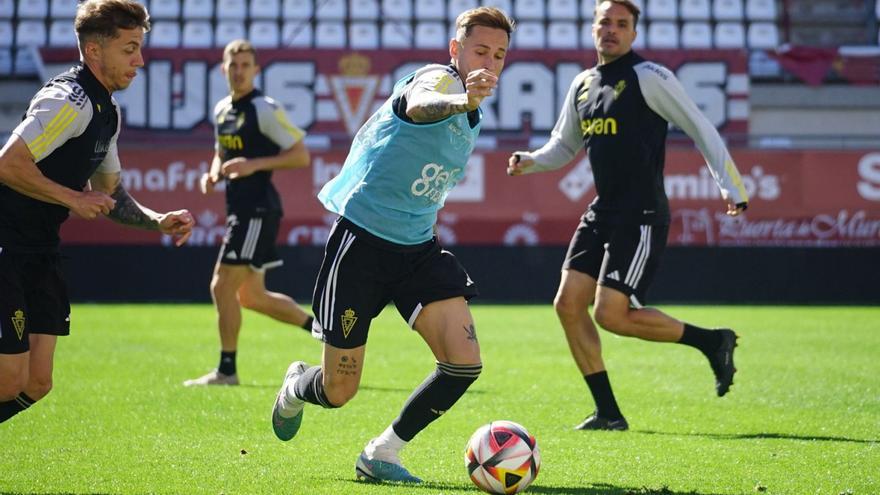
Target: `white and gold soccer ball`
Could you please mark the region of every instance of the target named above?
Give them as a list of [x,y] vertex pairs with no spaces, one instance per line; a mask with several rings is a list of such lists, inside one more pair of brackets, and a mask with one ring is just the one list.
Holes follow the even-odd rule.
[[494,421],[477,429],[468,442],[465,453],[465,464],[471,479],[477,487],[489,493],[507,495],[522,492],[533,482],[539,471],[541,460],[539,448],[534,437],[521,425],[511,421]]

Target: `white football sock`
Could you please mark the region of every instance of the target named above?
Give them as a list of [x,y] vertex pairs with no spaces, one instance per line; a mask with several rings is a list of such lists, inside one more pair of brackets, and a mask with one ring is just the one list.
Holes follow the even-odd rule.
[[288,381],[285,385],[283,392],[279,396],[279,403],[280,407],[278,412],[280,416],[287,418],[298,414],[304,404],[304,401],[295,395],[295,381]]
[[364,450],[367,457],[372,460],[379,460],[400,465],[401,463],[398,456],[400,451],[406,446],[408,442],[401,439],[394,431],[392,426],[388,426],[379,437],[375,438],[368,443]]

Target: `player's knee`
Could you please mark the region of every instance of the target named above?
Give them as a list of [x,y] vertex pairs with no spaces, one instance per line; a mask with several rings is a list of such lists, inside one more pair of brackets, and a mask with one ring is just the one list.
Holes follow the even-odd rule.
[[627,336],[626,315],[622,314],[618,311],[615,308],[600,304],[595,307],[594,312],[594,317],[597,324],[606,330],[619,335]]
[[582,300],[580,301],[573,297],[563,294],[557,294],[554,300],[554,308],[557,314],[560,319],[569,319],[579,317],[586,313],[586,308]]
[[41,399],[50,393],[53,387],[53,381],[51,376],[32,376],[26,388],[28,394],[32,399],[37,400]]
[[4,402],[12,400],[25,390],[28,380],[28,374],[26,370],[23,372],[6,372],[0,381],[0,402]]
[[238,298],[241,305],[244,308],[257,311],[261,308],[261,299],[251,292],[244,290],[239,290],[238,294]]
[[211,282],[210,287],[210,291],[215,302],[218,298],[218,296],[222,296],[221,283],[217,277],[214,277]]
[[348,402],[353,399],[357,392],[356,388],[353,390],[342,388],[335,389],[329,388],[324,390],[330,405],[330,406],[336,408],[344,406]]
[[331,407],[341,407],[354,398],[358,390],[358,384],[340,380],[330,380],[324,383],[324,393]]
[[210,288],[211,292],[215,299],[220,298],[230,295],[235,295],[238,289],[238,285],[228,278],[216,274],[211,281]]

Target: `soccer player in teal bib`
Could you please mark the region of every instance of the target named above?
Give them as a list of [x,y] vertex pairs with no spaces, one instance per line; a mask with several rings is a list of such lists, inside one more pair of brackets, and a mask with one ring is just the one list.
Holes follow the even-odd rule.
[[405,402],[399,415],[378,437],[371,439],[355,462],[358,479],[415,483],[422,481],[402,466],[398,453],[415,435],[451,408],[480,374],[482,366],[474,322],[466,301],[478,293],[466,271],[451,253],[441,248],[433,230],[437,215],[450,189],[462,178],[480,128],[480,102],[495,89],[507,52],[514,23],[498,8],[482,7],[463,12],[456,20],[456,34],[449,44],[451,65],[430,64],[399,80],[389,98],[359,130],[340,174],[325,185],[317,196],[327,209],[339,215],[329,237],[313,297],[314,322],[312,331],[324,341],[322,365],[309,366],[299,360],[289,366],[272,411],[273,430],[281,440],[291,440],[300,427],[305,402],[332,409],[344,405],[356,395],[364,365],[365,349],[370,322],[392,300],[407,324],[423,338],[436,358],[436,368]]

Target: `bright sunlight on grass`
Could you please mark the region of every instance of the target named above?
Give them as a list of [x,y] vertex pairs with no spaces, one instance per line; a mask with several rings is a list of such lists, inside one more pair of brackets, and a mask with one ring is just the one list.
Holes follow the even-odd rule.
[[454,408],[417,437],[401,454],[407,468],[427,481],[420,488],[356,483],[353,463],[366,442],[390,424],[409,394],[435,366],[428,349],[390,307],[373,325],[361,389],[354,401],[336,411],[307,406],[300,434],[288,444],[275,439],[270,424],[271,405],[287,366],[295,358],[314,363],[320,359],[320,345],[304,332],[253,314],[246,314],[239,351],[240,387],[184,388],[181,383],[216,366],[218,347],[213,308],[207,305],[81,305],[74,307],[72,336],[58,340],[54,390],[47,398],[0,427],[0,493],[55,494],[431,494],[478,493],[467,477],[462,456],[466,441],[476,428],[495,419],[509,419],[525,425],[536,437],[543,455],[542,469],[528,494],[880,494],[880,308],[666,306],[672,315],[702,326],[733,326],[741,337],[735,358],[738,370],[731,393],[717,399],[708,363],[696,350],[679,345],[649,343],[602,333],[606,363],[630,432],[583,432],[570,429],[594,408],[583,379],[577,372],[551,306],[473,306],[485,367],[479,380]]

